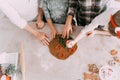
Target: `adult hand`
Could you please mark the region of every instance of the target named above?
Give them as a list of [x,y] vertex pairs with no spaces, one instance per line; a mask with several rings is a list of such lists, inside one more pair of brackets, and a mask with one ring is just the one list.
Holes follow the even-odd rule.
[[71,33],[72,35],[73,30],[72,29],[72,25],[70,24],[65,24],[65,25],[62,31],[62,36],[64,39],[67,35],[67,39]]
[[49,45],[49,41],[50,42],[47,35],[45,33],[41,32],[37,32],[37,34],[35,35],[38,40],[44,45],[46,46]]
[[28,31],[29,32],[35,36],[43,45],[49,45],[49,41],[50,42],[47,35],[45,33],[41,32],[39,32],[35,30],[31,27],[29,26],[31,25],[26,24],[26,27],[25,25],[24,30]]
[[44,21],[36,21],[36,28],[39,29],[43,28],[45,25]]
[[66,42],[66,46],[69,48],[72,48],[75,44],[74,40],[69,40]]

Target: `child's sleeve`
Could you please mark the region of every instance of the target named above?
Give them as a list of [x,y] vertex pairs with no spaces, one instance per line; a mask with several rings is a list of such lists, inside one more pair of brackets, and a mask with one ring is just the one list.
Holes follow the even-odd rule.
[[49,11],[47,7],[47,0],[41,0],[41,1],[40,5],[43,10],[46,20],[47,19],[51,18],[50,15]]
[[42,8],[42,4],[44,3],[42,3],[43,1],[44,0],[39,0],[38,3],[39,8]]
[[19,14],[17,12],[8,2],[4,0],[0,0],[0,10],[9,18],[12,23],[14,23],[14,24],[22,29],[24,28],[27,23],[27,21],[25,19],[21,18]]
[[[83,29],[82,32],[86,32],[91,31],[98,27],[99,25],[103,25],[103,26],[107,27],[108,24],[110,20],[110,16],[114,14],[119,10],[120,10],[120,2],[117,2],[117,4],[114,0],[110,0],[110,2],[109,0],[107,4],[106,2],[107,8],[107,10],[106,10],[102,13],[94,18],[92,22]],[[115,8],[114,5],[117,5]]]
[[112,10],[114,9],[108,9],[102,13],[93,19],[93,20],[89,25],[85,26],[85,28],[80,32],[88,32],[93,30],[99,26],[100,25],[102,25],[106,27],[108,24],[109,23],[111,14],[116,13]]
[[74,15],[76,11],[78,0],[69,0],[69,4],[68,15],[72,15],[74,18]]

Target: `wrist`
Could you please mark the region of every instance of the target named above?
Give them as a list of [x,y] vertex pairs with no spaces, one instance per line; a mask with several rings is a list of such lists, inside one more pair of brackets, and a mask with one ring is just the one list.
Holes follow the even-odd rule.
[[71,25],[72,21],[72,18],[74,18],[70,15],[68,15],[66,22],[67,25]]
[[50,27],[52,31],[56,30],[53,24],[51,27]]
[[25,30],[29,32],[35,36],[37,36],[38,33],[39,32],[35,30],[27,24],[24,29]]
[[34,31],[31,33],[35,36],[37,36],[39,32],[38,31]]
[[36,20],[39,22],[41,22],[44,21],[40,18]]

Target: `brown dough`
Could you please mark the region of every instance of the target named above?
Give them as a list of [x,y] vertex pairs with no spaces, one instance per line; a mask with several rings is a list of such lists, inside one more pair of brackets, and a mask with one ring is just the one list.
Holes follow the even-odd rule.
[[117,55],[118,53],[118,51],[114,49],[110,51],[111,55]]
[[[64,45],[59,42],[59,37],[60,39],[61,35],[57,35],[50,43],[49,46],[49,50],[52,55],[59,59],[64,60],[66,59],[75,52],[77,48],[77,44],[75,44],[72,48],[68,48],[64,46],[62,46]],[[65,44],[67,40],[69,40],[65,38],[64,40]]]
[[93,74],[84,73],[84,80],[100,80],[100,79],[97,75]]
[[93,73],[97,73],[98,75],[99,70],[95,64],[89,64],[88,67],[89,67],[89,71]]

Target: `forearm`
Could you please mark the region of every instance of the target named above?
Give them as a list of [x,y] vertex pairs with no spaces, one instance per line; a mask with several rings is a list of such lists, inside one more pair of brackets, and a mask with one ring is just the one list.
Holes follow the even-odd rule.
[[38,11],[38,15],[37,20],[41,20],[42,22],[43,18],[43,13],[44,15],[42,8],[39,8]]
[[67,25],[71,25],[73,16],[72,15],[68,15],[66,22]]
[[37,33],[39,33],[27,24],[24,28],[24,30],[25,30],[34,35],[35,36],[37,36]]
[[53,24],[51,19],[49,19],[51,18],[47,19],[47,22],[51,30],[54,30],[55,29],[54,24]]
[[[76,43],[80,40],[85,37],[87,37],[87,32],[80,32],[74,40],[75,44]],[[97,35],[104,35],[111,36],[111,34],[107,31],[102,31],[94,30],[93,32]]]

